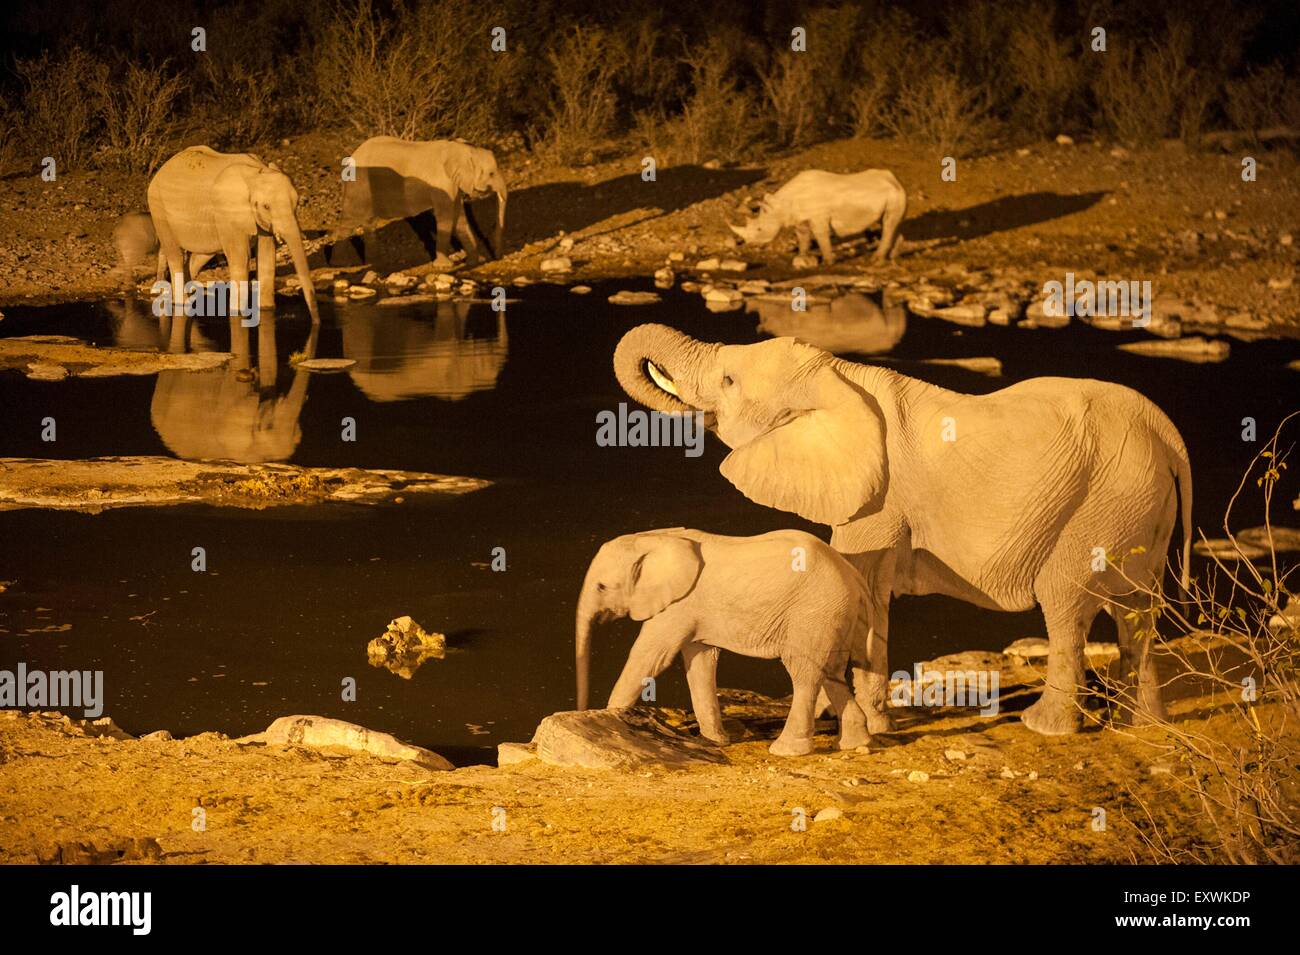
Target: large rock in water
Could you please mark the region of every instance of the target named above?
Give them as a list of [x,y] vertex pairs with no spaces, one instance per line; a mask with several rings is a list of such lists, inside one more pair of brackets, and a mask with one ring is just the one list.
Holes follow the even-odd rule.
[[674,768],[700,764],[729,762],[720,747],[707,741],[688,736],[676,730],[654,709],[632,707],[611,709],[561,712],[547,717],[540,724],[533,739],[538,757],[546,764],[594,769],[627,769],[655,766]]
[[403,743],[390,735],[340,720],[312,715],[296,715],[278,718],[264,733],[242,738],[239,742],[256,742],[271,745],[288,745],[309,748],[336,748],[358,753],[364,753],[385,759],[410,761],[434,770],[451,770],[455,767],[443,757],[427,749]]

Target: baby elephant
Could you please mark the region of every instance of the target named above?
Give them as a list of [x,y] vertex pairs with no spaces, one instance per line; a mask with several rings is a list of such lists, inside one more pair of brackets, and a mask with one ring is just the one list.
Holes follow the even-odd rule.
[[783,227],[795,227],[801,255],[808,255],[811,236],[816,238],[825,264],[834,263],[831,235],[848,236],[860,233],[879,223],[883,231],[874,257],[881,261],[894,253],[898,228],[906,213],[907,201],[905,190],[895,176],[887,170],[870,169],[854,174],[838,174],[817,170],[804,170],[773,194],[769,194],[760,202],[758,215],[742,226],[730,225],[731,229],[746,243],[761,245],[771,242]]
[[824,687],[840,722],[840,749],[852,749],[870,741],[865,719],[844,677],[850,657],[864,666],[853,638],[866,632],[867,596],[863,579],[835,550],[809,534],[788,529],[752,537],[731,537],[675,527],[621,536],[604,544],[590,565],[578,603],[575,634],[578,709],[587,708],[591,629],[597,621],[626,617],[645,622],[610,697],[608,707],[635,705],[646,680],[662,673],[680,652],[683,657],[694,711],[704,737],[725,744],[716,685],[716,666],[720,648],[757,658],[781,658],[794,684],[793,703],[783,731],[769,748],[774,755],[793,756],[811,753],[818,688]]

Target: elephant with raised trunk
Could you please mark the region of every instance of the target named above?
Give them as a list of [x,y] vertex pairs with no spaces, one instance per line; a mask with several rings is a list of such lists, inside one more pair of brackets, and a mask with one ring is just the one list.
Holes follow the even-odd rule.
[[384,219],[409,218],[432,209],[436,222],[436,253],[440,260],[448,257],[453,233],[461,244],[471,264],[479,260],[479,243],[465,210],[465,201],[496,194],[497,216],[489,253],[496,258],[501,255],[508,189],[491,151],[457,140],[407,141],[389,136],[379,136],[366,140],[352,153],[355,177],[344,181],[343,198],[343,226],[348,227]]
[[255,238],[260,309],[273,309],[275,289],[275,239],[282,238],[290,252],[313,323],[320,321],[301,231],[297,219],[298,194],[287,174],[251,154],[222,154],[204,145],[184,149],[162,165],[149,184],[147,193],[149,209],[162,253],[172,277],[174,303],[184,301],[183,286],[210,256],[220,252],[226,256],[230,280],[241,292],[248,282],[250,241]]
[[578,602],[575,633],[578,709],[587,707],[592,626],[600,620],[629,617],[644,624],[609,699],[610,708],[635,705],[646,680],[659,676],[680,652],[683,658],[694,711],[703,737],[726,744],[716,686],[716,667],[720,649],[765,659],[780,658],[792,678],[794,693],[790,713],[781,735],[768,747],[774,755],[791,756],[811,753],[817,695],[823,687],[840,719],[840,749],[851,749],[869,742],[865,719],[844,677],[867,600],[861,576],[837,553],[814,536],[798,531],[778,531],[752,537],[727,537],[680,527],[625,535],[605,543],[590,564]]
[[624,335],[613,358],[618,379],[630,396],[663,413],[704,412],[706,424],[731,450],[720,472],[750,499],[832,527],[831,544],[863,574],[873,605],[865,638],[866,669],[853,663],[854,689],[873,733],[890,729],[886,708],[888,611],[891,594],[946,594],[992,610],[1021,611],[1041,605],[1049,635],[1047,686],[1022,716],[1028,727],[1046,735],[1076,732],[1083,722],[1077,694],[1085,678],[1083,648],[1090,623],[1103,608],[1116,620],[1127,684],[1120,697],[1121,714],[1140,724],[1163,716],[1161,695],[1142,619],[1152,609],[1139,590],[1160,585],[1181,500],[1183,587],[1190,553],[1192,484],[1188,456],[1178,430],[1154,404],[1129,387],[1088,379],[1034,378],[983,396],[961,394],[881,368],[845,361],[789,337],[731,347],[701,342],[663,325],[642,325]]

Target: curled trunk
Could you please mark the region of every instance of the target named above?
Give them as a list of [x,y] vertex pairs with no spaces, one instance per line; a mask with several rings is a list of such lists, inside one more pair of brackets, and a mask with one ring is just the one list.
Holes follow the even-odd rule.
[[671,414],[682,414],[698,410],[711,411],[710,388],[704,377],[710,372],[719,346],[700,342],[667,326],[648,324],[631,329],[624,335],[616,349],[614,360],[616,376],[628,395],[656,411]]
[[590,646],[591,632],[597,610],[594,606],[594,600],[587,586],[585,586],[576,613],[575,628],[576,700],[576,709],[583,710],[587,709],[589,698]]

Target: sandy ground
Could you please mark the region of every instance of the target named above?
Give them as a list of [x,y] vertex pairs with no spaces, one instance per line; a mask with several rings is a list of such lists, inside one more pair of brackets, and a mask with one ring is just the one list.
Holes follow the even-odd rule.
[[[1187,152],[1179,143],[1132,153],[1102,144],[1042,144],[959,161],[954,182],[942,181],[940,158],[933,150],[895,141],[844,140],[745,166],[659,168],[655,182],[641,180],[641,149],[627,148],[626,158],[578,169],[547,167],[523,154],[500,157],[511,189],[507,228],[508,256],[477,271],[483,279],[535,274],[564,234],[574,238],[572,280],[613,275],[646,276],[676,251],[690,264],[698,257],[736,249],[726,223],[743,199],[773,189],[803,167],[846,171],[874,166],[892,169],[908,189],[910,206],[898,274],[957,271],[977,285],[981,277],[1011,275],[1035,284],[1063,278],[1065,272],[1152,281],[1154,294],[1191,300],[1223,317],[1240,313],[1273,323],[1300,325],[1299,251],[1292,234],[1300,220],[1300,184],[1295,157],[1283,151],[1259,153],[1257,181],[1241,180],[1241,156],[1224,152]],[[6,198],[0,212],[0,304],[105,296],[117,286],[110,232],[117,215],[143,208],[147,177],[92,171],[68,173],[52,184],[30,175],[11,174],[4,183]],[[299,220],[310,234],[332,231],[340,214],[339,158],[355,145],[347,133],[320,132],[259,151],[265,160],[278,162],[294,179],[303,200]],[[791,273],[789,251],[777,244],[765,250],[743,249],[743,258],[774,273]],[[870,259],[857,257],[838,266],[843,271],[869,271]]]
[[[1044,738],[1027,731],[1013,712],[985,719],[972,710],[901,711],[899,732],[874,738],[869,752],[838,753],[829,723],[812,756],[788,759],[771,757],[766,748],[781,720],[753,718],[753,707],[737,705],[724,712],[757,737],[727,747],[730,764],[620,771],[552,767],[535,760],[502,768],[472,767],[441,773],[365,755],[244,744],[210,733],[182,740],[129,740],[87,735],[98,729],[54,714],[0,713],[0,862],[32,862],[57,856],[84,858],[76,842],[110,849],[153,838],[162,863],[326,862],[521,863],[1114,863],[1149,860],[1142,833],[1152,831],[1143,803],[1178,846],[1201,839],[1175,774],[1183,771],[1160,747],[1161,731],[1093,729],[1072,737]],[[1205,699],[1189,698],[1172,705],[1173,718],[1209,732],[1232,734],[1231,722]],[[204,810],[206,829],[192,829],[196,806]],[[1098,808],[1105,811],[1105,829],[1095,829]],[[840,815],[815,821],[828,808]]]

